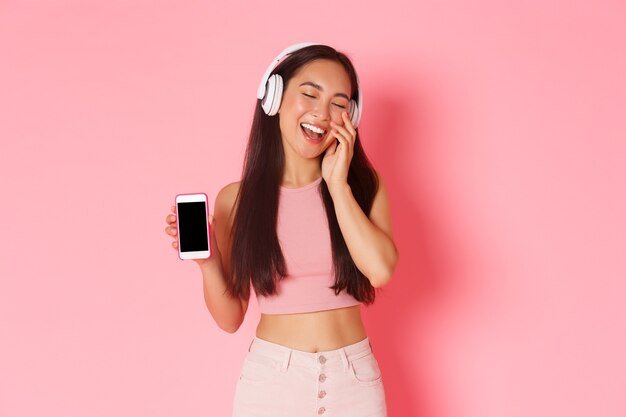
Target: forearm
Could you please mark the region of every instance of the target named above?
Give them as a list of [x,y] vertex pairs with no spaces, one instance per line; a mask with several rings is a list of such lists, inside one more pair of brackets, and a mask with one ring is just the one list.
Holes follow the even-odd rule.
[[373,286],[377,288],[384,286],[391,278],[397,259],[397,250],[393,241],[388,235],[370,221],[356,201],[348,184],[344,184],[330,189],[339,226],[350,253],[357,267],[370,281]]
[[[232,298],[226,291],[226,284],[225,275],[222,267],[221,262],[202,263],[200,267],[203,277],[203,290],[205,303],[215,321],[222,330],[233,333],[239,328],[242,320],[241,300],[238,298]],[[219,256],[218,252],[211,256]]]

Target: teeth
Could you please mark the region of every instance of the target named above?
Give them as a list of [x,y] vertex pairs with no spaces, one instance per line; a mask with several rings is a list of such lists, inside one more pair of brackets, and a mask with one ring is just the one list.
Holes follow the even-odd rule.
[[306,123],[302,123],[301,125],[306,128],[316,133],[320,134],[324,134],[325,132],[325,130],[319,128],[312,125]]

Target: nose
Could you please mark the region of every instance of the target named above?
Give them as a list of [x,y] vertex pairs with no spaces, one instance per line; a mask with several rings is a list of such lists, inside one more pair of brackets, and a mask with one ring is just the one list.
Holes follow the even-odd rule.
[[320,101],[320,102],[315,108],[313,112],[313,116],[321,120],[329,120],[330,116],[329,105],[328,105],[322,101]]

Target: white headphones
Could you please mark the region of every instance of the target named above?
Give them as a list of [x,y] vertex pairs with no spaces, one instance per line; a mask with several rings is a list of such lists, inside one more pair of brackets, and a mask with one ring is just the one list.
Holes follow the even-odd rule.
[[[320,45],[316,43],[299,43],[288,47],[281,52],[272,62],[267,69],[262,79],[257,92],[257,98],[262,100],[262,107],[265,113],[270,116],[277,114],[281,102],[283,91],[283,78],[278,74],[270,75],[282,58],[300,49],[313,45]],[[357,127],[361,117],[362,111],[362,94],[357,74],[358,98],[358,104],[351,98],[348,111],[352,123],[355,128]]]

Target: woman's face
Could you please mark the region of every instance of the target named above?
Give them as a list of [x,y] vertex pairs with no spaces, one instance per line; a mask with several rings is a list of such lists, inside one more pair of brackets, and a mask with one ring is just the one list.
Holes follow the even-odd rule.
[[282,139],[286,154],[294,154],[307,159],[319,157],[336,139],[328,134],[331,130],[330,121],[343,125],[341,113],[348,110],[351,85],[348,74],[342,65],[334,61],[319,59],[310,62],[302,66],[287,83],[278,113]]

